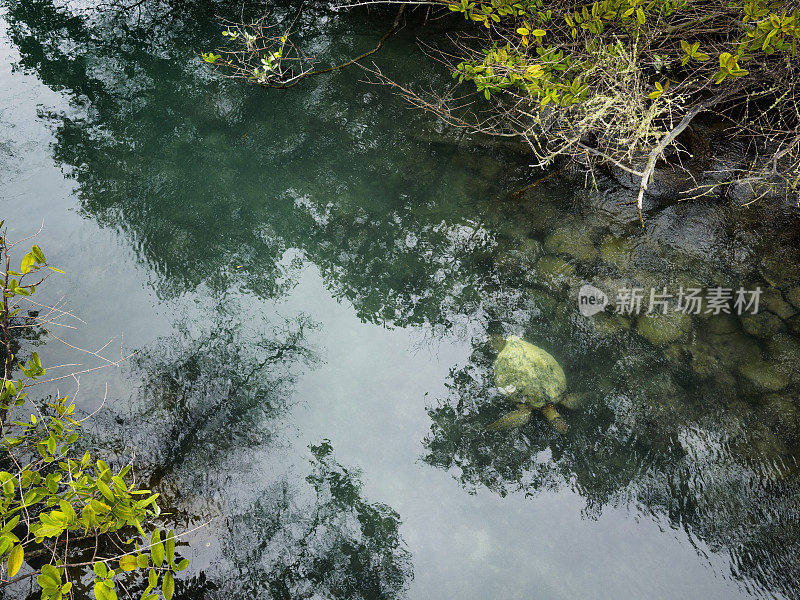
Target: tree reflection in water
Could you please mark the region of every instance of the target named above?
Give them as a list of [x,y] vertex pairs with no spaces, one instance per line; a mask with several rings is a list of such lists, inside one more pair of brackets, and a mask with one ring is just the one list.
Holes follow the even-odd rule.
[[[347,468],[335,461],[331,444],[326,440],[311,446],[310,473],[296,481],[296,468],[284,465],[286,474],[275,476],[275,456],[281,449],[280,423],[291,407],[292,388],[297,375],[320,360],[305,338],[316,325],[303,315],[274,326],[245,310],[231,297],[214,309],[213,326],[186,319],[175,334],[148,347],[135,359],[135,377],[147,382],[127,414],[118,413],[113,419],[136,423],[136,428],[117,428],[116,447],[137,449],[137,470],[150,474],[150,486],[165,496],[168,518],[177,531],[188,530],[209,517],[219,555],[203,556],[203,549],[185,549],[211,564],[199,575],[179,583],[178,598],[268,597],[273,598],[391,599],[401,597],[413,576],[411,557],[399,534],[400,517],[391,507],[364,499],[357,470]],[[108,445],[107,427],[101,427],[103,444]],[[267,461],[268,479],[259,461]]]

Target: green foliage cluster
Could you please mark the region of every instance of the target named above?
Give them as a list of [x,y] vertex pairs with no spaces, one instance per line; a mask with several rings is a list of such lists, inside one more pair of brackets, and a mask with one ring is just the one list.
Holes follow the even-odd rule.
[[[34,246],[22,259],[18,270],[6,269],[0,320],[6,352],[4,381],[0,393],[2,415],[0,447],[0,557],[6,567],[0,586],[11,585],[35,576],[43,600],[60,600],[65,597],[74,598],[86,571],[91,568],[94,575],[93,593],[96,600],[114,600],[118,599],[117,584],[124,573],[137,570],[147,574],[148,585],[141,596],[142,600],[172,599],[175,590],[174,573],[188,567],[188,560],[175,558],[176,535],[170,530],[164,536],[151,522],[161,514],[157,501],[159,494],[138,487],[133,481],[131,464],[115,471],[103,460],[94,458],[88,450],[80,455],[75,449],[80,439],[81,422],[75,418],[75,405],[65,397],[41,403],[31,401],[28,390],[48,372],[35,351],[27,362],[20,362],[10,351],[12,330],[23,312],[18,300],[32,296],[44,277],[30,284],[44,269],[59,270],[49,266],[40,247]],[[0,250],[10,266],[10,245],[3,234],[0,238]],[[30,412],[25,418],[11,421],[11,412],[30,405]],[[91,560],[80,560],[81,554],[94,547]],[[108,557],[102,552],[107,548],[114,548]],[[21,571],[27,560],[31,570]],[[77,593],[78,597],[90,595],[84,590]]]
[[[784,0],[749,0],[745,3],[719,4],[716,11],[701,15],[696,9],[713,3],[682,0],[601,0],[568,8],[552,5],[543,0],[500,0],[476,1],[447,2],[449,10],[463,14],[466,19],[480,23],[486,28],[498,30],[489,48],[482,49],[483,56],[459,62],[455,67],[454,78],[472,81],[487,97],[511,88],[538,99],[542,109],[551,102],[566,107],[587,99],[592,87],[582,82],[590,78],[597,67],[600,45],[607,43],[609,52],[614,52],[619,45],[635,46],[637,58],[649,63],[648,46],[658,46],[659,54],[652,55],[655,77],[673,66],[685,67],[689,62],[704,63],[714,54],[719,59],[719,67],[714,73],[704,73],[716,84],[749,74],[741,65],[757,59],[758,52],[768,55],[784,51],[795,59],[800,38],[800,18],[796,7],[790,13]],[[713,26],[720,28],[720,35],[704,35],[704,41],[683,39],[684,32],[691,30],[692,22],[722,22]],[[654,101],[666,91],[671,77],[683,82],[695,76],[694,69],[683,72],[671,70],[666,81],[656,81],[656,93],[649,94]],[[720,42],[730,46],[727,50],[719,50]],[[730,32],[742,32],[729,40]]]

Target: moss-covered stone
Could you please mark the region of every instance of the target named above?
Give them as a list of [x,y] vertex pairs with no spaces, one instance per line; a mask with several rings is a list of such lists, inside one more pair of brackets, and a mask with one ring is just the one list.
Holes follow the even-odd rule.
[[632,260],[634,245],[629,237],[618,237],[609,234],[604,237],[601,243],[600,250],[600,256],[603,261],[616,267],[623,272],[629,268]]
[[602,334],[607,335],[613,335],[618,334],[630,328],[631,324],[629,318],[621,315],[613,314],[603,312],[591,317],[591,321],[597,331]]
[[667,346],[664,351],[664,354],[669,361],[675,365],[682,366],[691,360],[691,353],[685,345],[680,343],[672,343]]
[[800,310],[800,286],[796,286],[791,288],[786,291],[786,298],[788,301],[795,309]]
[[641,316],[637,322],[637,333],[655,345],[665,345],[687,337],[692,325],[691,316],[686,314],[675,311],[671,311],[666,314],[650,314]]
[[[783,295],[779,289],[769,287],[761,292],[760,306],[785,320],[793,316],[797,311],[795,307],[784,299]],[[797,300],[800,301],[800,293]]]
[[561,257],[548,254],[539,259],[536,264],[536,272],[541,280],[549,286],[555,288],[562,288],[568,286],[574,282],[576,274],[575,267]]
[[741,331],[741,325],[736,316],[724,314],[714,316],[713,318],[703,321],[703,330],[712,335],[722,335],[736,333]]
[[790,330],[796,334],[800,336],[800,314],[794,316],[787,320],[787,324]]
[[542,316],[548,317],[553,315],[559,303],[558,299],[546,291],[537,288],[529,290],[528,294],[533,301],[535,307],[541,311]]
[[591,262],[597,257],[598,251],[593,239],[591,231],[579,228],[563,227],[554,231],[547,236],[544,243],[545,248],[551,253],[556,254],[563,254],[574,258],[583,262]]
[[762,339],[766,339],[770,338],[781,331],[785,328],[784,322],[776,315],[767,311],[754,314],[747,314],[740,317],[743,329],[749,334]]
[[789,378],[785,372],[779,368],[774,363],[762,360],[756,361],[749,361],[739,365],[738,371],[745,381],[751,384],[759,390],[776,392],[786,388],[789,383]]
[[777,335],[770,339],[765,344],[768,355],[773,359],[780,363],[786,363],[792,365],[800,365],[800,340],[795,336],[786,333]]
[[796,438],[798,434],[798,426],[800,423],[800,410],[797,405],[797,399],[780,394],[768,394],[761,399],[763,419],[771,430],[783,439],[789,439]]
[[717,376],[721,373],[734,371],[737,365],[744,362],[761,361],[761,349],[759,343],[751,337],[742,332],[738,318],[730,315],[717,315],[712,318],[699,322],[696,338],[692,344],[687,347],[691,355],[691,365],[696,374],[703,376]]

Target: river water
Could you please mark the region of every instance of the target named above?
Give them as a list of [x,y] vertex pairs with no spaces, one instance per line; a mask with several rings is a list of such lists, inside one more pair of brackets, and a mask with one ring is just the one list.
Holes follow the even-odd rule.
[[[178,588],[179,597],[565,599],[579,598],[791,598],[800,594],[800,444],[800,316],[797,210],[777,202],[747,205],[714,196],[681,204],[651,200],[642,231],[631,203],[636,193],[612,178],[589,181],[562,173],[518,197],[510,194],[540,176],[520,146],[462,135],[409,106],[358,68],[339,71],[281,92],[220,78],[196,57],[219,42],[217,15],[236,17],[236,6],[204,3],[161,5],[126,19],[62,8],[50,0],[6,0],[0,32],[0,187],[10,238],[28,236],[45,223],[37,242],[66,274],[51,277],[38,293],[52,303],[61,299],[83,322],[35,341],[46,364],[81,363],[87,368],[103,362],[60,343],[96,350],[115,360],[135,351],[123,364],[60,383],[59,392],[74,394],[84,415],[102,407],[86,425],[87,441],[118,466],[134,457],[138,477],[161,493],[169,524],[186,533],[181,552],[193,561]],[[493,385],[497,340],[512,333],[545,348],[559,360],[578,403],[560,410],[570,429],[560,434],[538,413],[523,428],[493,433],[485,427],[514,406]],[[757,315],[718,314],[612,314],[618,290],[644,289],[643,313],[652,289],[762,290]],[[393,15],[338,15],[314,8],[303,30],[309,47],[336,60],[372,47]],[[409,87],[444,86],[449,75],[416,46],[423,31],[413,19],[374,59],[386,73]],[[588,282],[608,293],[611,305],[605,314],[584,317],[578,309],[577,289]]]

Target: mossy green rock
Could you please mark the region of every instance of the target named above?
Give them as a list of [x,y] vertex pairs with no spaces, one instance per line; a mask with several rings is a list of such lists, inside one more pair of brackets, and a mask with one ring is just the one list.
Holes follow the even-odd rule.
[[613,335],[618,334],[630,328],[630,320],[622,315],[612,314],[602,312],[592,317],[591,321],[595,328],[600,334],[607,335]]
[[[775,314],[785,320],[793,316],[797,311],[794,306],[785,300],[779,289],[773,288],[766,288],[762,293],[760,303],[763,308]],[[800,293],[796,301],[800,302]]]
[[796,334],[800,336],[800,314],[794,316],[787,320],[787,324],[790,330]]
[[793,398],[775,394],[768,394],[761,399],[762,408],[764,420],[772,431],[778,434],[783,438],[791,438],[797,435],[798,424],[800,423],[800,412],[795,400]]
[[724,314],[715,315],[714,318],[707,319],[703,323],[703,331],[707,332],[712,335],[723,335],[737,333],[741,331],[741,325],[736,316],[730,315]]
[[768,339],[778,333],[785,328],[783,321],[776,315],[770,312],[760,312],[756,314],[741,315],[742,328],[749,334],[762,339]]
[[796,309],[800,309],[800,286],[796,286],[786,291],[786,298],[792,306]]
[[651,314],[640,317],[637,323],[637,332],[643,337],[655,345],[665,345],[683,338],[687,336],[691,329],[691,316],[680,312],[673,311],[666,314]]
[[593,241],[590,231],[570,228],[563,228],[553,231],[545,240],[544,244],[548,252],[568,255],[584,262],[590,262],[596,258],[598,252]]
[[544,255],[536,264],[536,271],[540,278],[551,286],[556,287],[568,285],[575,277],[575,268],[569,263],[562,258],[554,255]]
[[747,381],[760,390],[776,392],[783,389],[789,384],[789,377],[773,363],[761,360],[757,361],[752,361],[741,364],[738,368],[739,372]]
[[515,336],[510,336],[494,363],[496,385],[502,391],[535,408],[541,408],[547,404],[558,402],[566,389],[566,378],[563,370],[554,357],[544,350]]
[[622,271],[627,270],[631,263],[633,252],[633,245],[629,238],[608,235],[603,238],[600,250],[600,256],[604,262],[614,265]]
[[766,348],[769,356],[779,362],[794,365],[800,365],[800,340],[795,336],[788,334],[780,334],[775,336],[766,342]]

